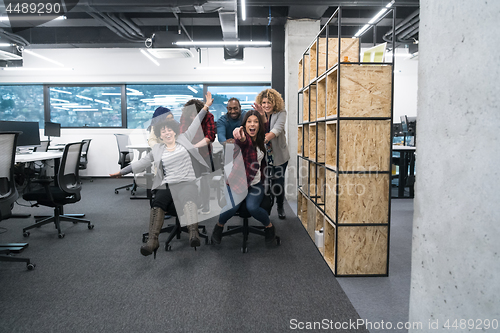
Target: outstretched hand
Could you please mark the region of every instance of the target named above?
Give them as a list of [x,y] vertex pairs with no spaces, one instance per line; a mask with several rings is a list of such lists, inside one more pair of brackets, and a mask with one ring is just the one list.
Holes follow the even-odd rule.
[[110,174],[108,175],[112,178],[121,178],[121,176],[120,172],[115,172],[117,173]]
[[233,136],[235,140],[245,141],[243,140],[246,138],[244,133],[243,126],[238,127],[240,128],[235,128],[233,131]]
[[214,98],[213,100],[211,92],[207,91],[206,95],[205,98],[206,96],[206,101],[205,105],[208,107],[209,107],[213,104]]
[[257,111],[262,115],[265,115],[265,113],[261,105],[256,103],[253,103],[252,106],[253,109]]

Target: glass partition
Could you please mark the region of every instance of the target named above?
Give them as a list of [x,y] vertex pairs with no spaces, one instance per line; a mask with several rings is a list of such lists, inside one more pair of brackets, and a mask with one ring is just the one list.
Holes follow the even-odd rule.
[[50,113],[51,117],[50,121],[60,123],[62,127],[122,127],[122,118],[121,85],[107,85],[105,86],[49,86],[49,97]]

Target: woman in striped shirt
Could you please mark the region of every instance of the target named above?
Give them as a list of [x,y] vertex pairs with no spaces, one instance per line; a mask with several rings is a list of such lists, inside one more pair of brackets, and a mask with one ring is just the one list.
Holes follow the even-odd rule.
[[[118,178],[131,172],[138,173],[146,170],[153,162],[156,172],[153,180],[152,189],[156,191],[151,205],[148,242],[141,247],[141,254],[147,256],[154,253],[154,258],[159,247],[158,236],[163,225],[165,212],[171,213],[174,208],[174,199],[183,210],[184,214],[183,218],[188,226],[190,246],[195,247],[200,246],[198,227],[197,204],[193,198],[198,198],[198,189],[196,185],[196,177],[208,169],[208,165],[198,151],[198,146],[191,143],[197,132],[201,130],[201,123],[213,101],[211,94],[209,91],[206,96],[206,102],[203,108],[198,114],[185,133],[179,134],[179,123],[174,120],[166,120],[154,125],[155,135],[160,138],[162,142],[154,146],[150,152],[140,160],[132,163],[118,172],[110,175],[111,177]],[[196,107],[192,105],[187,107]]]

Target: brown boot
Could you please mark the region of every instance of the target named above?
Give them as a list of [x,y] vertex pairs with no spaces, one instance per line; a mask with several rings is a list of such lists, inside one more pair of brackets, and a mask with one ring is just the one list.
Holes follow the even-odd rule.
[[150,215],[149,234],[147,243],[141,247],[141,254],[145,256],[152,255],[150,254],[154,253],[154,258],[156,258],[156,254],[158,247],[159,249],[159,244],[158,237],[164,222],[164,217],[165,213],[160,207],[155,207],[150,210]]
[[191,247],[197,247],[201,245],[199,237],[198,224],[197,207],[195,203],[190,201],[185,204],[184,209],[185,218],[187,222],[187,227],[189,231],[189,242]]

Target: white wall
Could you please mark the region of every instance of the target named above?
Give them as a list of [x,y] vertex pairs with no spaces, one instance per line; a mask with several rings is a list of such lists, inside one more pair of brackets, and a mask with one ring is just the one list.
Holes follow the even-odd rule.
[[[69,84],[106,83],[154,83],[158,84],[179,83],[234,83],[271,82],[271,48],[244,48],[244,62],[225,62],[222,48],[202,49],[201,65],[196,52],[192,50],[195,58],[173,59],[159,59],[160,66],[156,66],[137,49],[76,49],[36,49],[35,52],[61,63],[74,70],[66,71],[8,71],[0,70],[0,84],[20,84],[65,83]],[[88,157],[89,162],[86,170],[81,172],[82,175],[99,176],[106,176],[110,173],[118,171],[118,150],[114,133],[123,133],[132,134],[132,143],[139,143],[146,142],[145,130],[113,129],[62,129],[60,138],[52,138],[52,142],[57,143],[80,141],[84,139],[92,139]],[[55,68],[59,66],[25,53],[24,60],[24,68]],[[200,66],[224,67],[228,69],[204,70],[193,69]],[[262,66],[264,69],[235,69],[235,65],[239,67],[245,66],[249,67]]]
[[[500,164],[500,86],[497,81],[500,76],[500,46],[493,40],[498,40],[498,18],[500,11],[500,1],[476,1],[472,7],[469,0],[421,0],[420,7],[419,69],[417,169],[413,231],[410,307],[410,322],[423,322],[424,332],[499,332],[498,327],[486,329],[485,320],[500,320],[500,222],[498,204],[500,200],[500,185],[498,168]],[[458,328],[452,328],[456,318]],[[475,325],[471,327],[468,320],[472,320]],[[409,332],[422,332],[421,328]],[[448,322],[450,328],[443,327]]]

